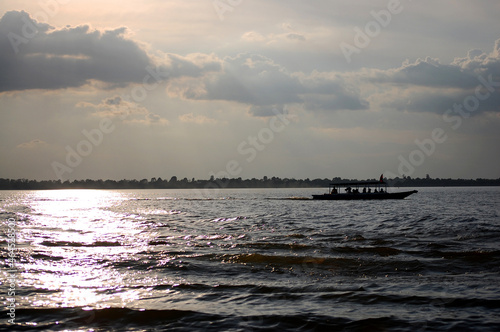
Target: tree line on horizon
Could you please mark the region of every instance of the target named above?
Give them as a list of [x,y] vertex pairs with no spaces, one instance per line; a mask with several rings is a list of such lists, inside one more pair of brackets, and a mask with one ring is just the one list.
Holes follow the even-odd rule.
[[[154,177],[150,179],[134,180],[95,180],[91,179],[70,181],[50,180],[6,179],[0,178],[0,190],[34,190],[57,189],[211,189],[234,188],[312,188],[327,187],[331,183],[343,183],[360,182],[356,179],[344,179],[337,177],[330,179],[301,179],[270,177],[265,176],[260,179],[254,178],[250,179],[234,178],[211,178],[207,180],[189,179],[185,178],[179,179],[174,175],[169,180]],[[397,177],[393,179],[384,179],[391,187],[431,187],[454,186],[500,186],[500,179],[452,179],[430,178],[427,174],[426,178],[413,178],[409,176]],[[362,181],[378,181],[378,179],[367,179]]]

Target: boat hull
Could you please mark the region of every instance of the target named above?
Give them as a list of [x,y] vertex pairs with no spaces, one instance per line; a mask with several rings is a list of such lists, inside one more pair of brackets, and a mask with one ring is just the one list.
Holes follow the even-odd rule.
[[391,193],[355,193],[347,194],[349,193],[332,194],[312,195],[313,199],[320,200],[375,200],[398,199],[403,199],[413,194],[419,192],[416,190],[411,191]]

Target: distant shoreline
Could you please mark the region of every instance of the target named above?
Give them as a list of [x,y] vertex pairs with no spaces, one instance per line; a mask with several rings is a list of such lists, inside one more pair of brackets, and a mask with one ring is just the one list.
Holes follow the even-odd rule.
[[[231,179],[223,178],[212,178],[208,180],[184,179],[179,180],[175,176],[166,181],[161,178],[156,178],[137,180],[78,180],[70,181],[48,180],[41,181],[22,179],[0,179],[0,190],[35,190],[58,189],[189,189],[262,188],[322,188],[327,187],[331,182],[340,183],[345,183],[363,181],[378,181],[378,179],[368,179],[364,180],[336,178],[328,179],[296,179],[272,177],[268,177],[247,179],[235,178]],[[500,186],[500,179],[461,179],[419,178],[403,177],[405,178],[383,179],[392,187],[467,187]]]

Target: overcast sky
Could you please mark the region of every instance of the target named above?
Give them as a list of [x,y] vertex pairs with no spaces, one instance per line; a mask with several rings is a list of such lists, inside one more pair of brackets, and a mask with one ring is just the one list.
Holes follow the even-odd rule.
[[297,178],[377,178],[382,173],[387,176],[459,178],[500,178],[500,1],[321,0],[311,1],[279,0],[199,0],[185,1],[151,0],[134,1],[122,0],[1,0],[0,5],[0,178],[55,179],[137,179],[172,176],[207,179],[210,175],[248,178],[270,176]]

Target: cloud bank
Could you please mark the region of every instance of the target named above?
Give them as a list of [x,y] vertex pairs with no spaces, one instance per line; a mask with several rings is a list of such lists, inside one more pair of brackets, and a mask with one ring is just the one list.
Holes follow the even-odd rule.
[[253,162],[246,165],[241,177],[272,175],[298,177],[370,177],[375,172],[398,169],[399,155],[408,156],[415,147],[415,141],[428,139],[435,128],[442,128],[448,137],[412,176],[498,176],[499,159],[497,153],[500,95],[499,52],[497,3],[453,5],[451,0],[432,4],[414,1],[403,4],[405,9],[348,64],[339,47],[341,42],[352,42],[354,29],[374,20],[370,12],[382,10],[387,2],[377,4],[367,0],[352,2],[324,0],[314,2],[258,1],[239,6],[220,21],[210,2],[146,1],[139,6],[134,1],[121,1],[119,10],[114,4],[103,2],[98,11],[86,2],[72,2],[40,23],[40,2],[3,0],[0,16],[0,167],[5,177],[54,178],[51,162],[64,160],[68,146],[76,148],[87,132],[99,128],[104,118],[117,126],[72,174],[71,178],[178,176],[203,178],[224,168],[229,160],[246,160],[237,149],[239,143],[254,137],[267,142],[270,137],[260,135],[278,113],[285,113],[294,120],[262,150]]
[[0,92],[5,91],[37,89],[59,89],[82,86],[92,80],[96,80],[115,86],[121,86],[132,83],[142,83],[148,71],[156,73],[164,80],[181,76],[195,77],[206,71],[219,70],[219,64],[208,56],[198,56],[186,57],[170,54],[163,54],[159,57],[149,54],[143,45],[127,37],[127,27],[101,31],[94,29],[87,25],[57,29],[51,26],[36,21],[23,11],[9,11],[0,20],[0,47],[3,51],[0,56]]

